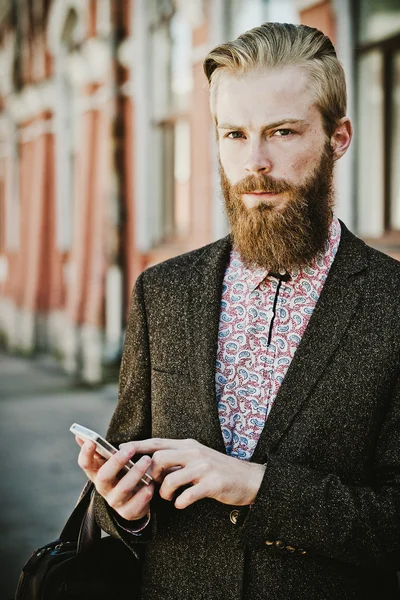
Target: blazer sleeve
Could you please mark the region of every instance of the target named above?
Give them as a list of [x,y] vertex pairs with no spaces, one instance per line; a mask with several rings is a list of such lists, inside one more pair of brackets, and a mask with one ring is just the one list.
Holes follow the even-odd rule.
[[237,532],[239,543],[252,546],[260,544],[267,551],[288,547],[293,554],[318,555],[367,567],[369,566],[385,570],[400,570],[400,377],[393,389],[385,417],[377,440],[371,440],[375,445],[372,473],[373,485],[364,488],[345,484],[337,475],[324,473],[303,466],[282,461],[278,453],[268,455],[266,472],[255,501],[242,522]]
[[[144,303],[143,280],[143,272],[137,279],[132,295],[124,348],[121,365],[119,383],[118,404],[111,420],[107,434],[107,439],[116,447],[123,442],[151,437],[150,364],[147,321]],[[100,495],[96,493],[95,506],[96,520],[101,528],[112,536],[122,539],[126,544],[131,545],[146,541],[151,535],[153,518],[148,526],[137,536],[129,533],[118,524],[114,512]]]

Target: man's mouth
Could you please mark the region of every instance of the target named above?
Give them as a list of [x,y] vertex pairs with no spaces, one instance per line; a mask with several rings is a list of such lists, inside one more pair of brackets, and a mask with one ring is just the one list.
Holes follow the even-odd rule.
[[281,196],[282,192],[262,191],[253,191],[251,192],[246,192],[242,194],[242,200],[248,209],[261,206],[272,207],[277,208],[281,204],[283,196]]
[[275,196],[279,194],[281,192],[262,191],[258,191],[254,192],[246,192],[242,195],[246,195],[258,198],[269,197]]

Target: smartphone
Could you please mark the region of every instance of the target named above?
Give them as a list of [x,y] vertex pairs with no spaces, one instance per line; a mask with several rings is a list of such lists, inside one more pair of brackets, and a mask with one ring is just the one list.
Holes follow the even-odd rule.
[[[97,433],[87,428],[76,423],[74,423],[70,428],[71,432],[78,437],[86,441],[93,441],[96,445],[96,451],[104,458],[108,459],[117,452],[117,449],[101,436]],[[141,483],[148,485],[154,480],[152,478],[147,472],[141,479]],[[128,472],[130,468],[134,465],[134,462],[130,460],[121,470],[124,474]]]

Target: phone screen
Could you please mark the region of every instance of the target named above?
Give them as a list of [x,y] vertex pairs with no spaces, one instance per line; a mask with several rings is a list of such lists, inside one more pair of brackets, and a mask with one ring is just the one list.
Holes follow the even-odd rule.
[[[117,452],[116,448],[96,432],[78,424],[75,423],[70,427],[70,431],[80,439],[92,441],[96,444],[96,451],[104,458],[108,459]],[[149,485],[153,478],[147,473],[140,479],[145,485]],[[134,461],[129,461],[122,469],[124,474],[128,472],[130,468],[134,465]]]

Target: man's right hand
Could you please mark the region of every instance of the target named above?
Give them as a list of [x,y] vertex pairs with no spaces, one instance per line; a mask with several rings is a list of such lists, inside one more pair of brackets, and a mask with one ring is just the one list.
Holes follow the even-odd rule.
[[150,501],[154,493],[154,483],[145,486],[140,480],[149,468],[152,462],[150,456],[142,456],[129,471],[122,477],[118,477],[123,466],[134,456],[134,450],[123,448],[107,460],[100,456],[96,451],[96,446],[94,442],[86,442],[76,437],[77,442],[81,449],[78,459],[78,463],[88,477],[94,484],[98,492],[115,511],[124,519],[130,521],[141,519],[148,514]]

